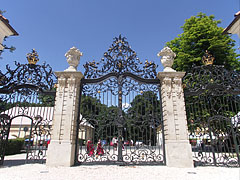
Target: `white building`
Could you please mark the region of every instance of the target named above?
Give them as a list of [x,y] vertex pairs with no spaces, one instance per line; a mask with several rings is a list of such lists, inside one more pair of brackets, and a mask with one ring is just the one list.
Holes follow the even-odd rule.
[[223,33],[226,34],[237,34],[240,39],[240,11],[239,11],[233,16],[235,17],[233,21],[231,22],[227,28],[225,28]]
[[25,137],[29,135],[32,124],[33,121],[42,120],[47,124],[51,126],[52,126],[53,112],[53,108],[55,107],[26,107],[28,108],[22,107],[14,107],[5,111],[0,114],[5,114],[7,115],[12,119],[10,131],[10,137],[16,137],[21,138]]
[[4,45],[3,47],[2,43],[5,37],[12,36],[17,36],[18,34],[9,23],[9,20],[5,18],[5,17],[0,14],[0,51],[4,49]]
[[[42,120],[42,122],[52,126],[54,107],[14,107],[10,109],[9,109],[4,112],[0,113],[5,114],[9,116],[12,121],[9,135],[11,138],[9,139],[18,138],[27,138],[29,135],[32,124],[32,121],[36,122],[34,121]],[[85,140],[90,139],[92,139],[93,135],[94,127],[89,123],[88,123],[86,119],[82,117],[81,113],[80,115],[80,119],[81,121],[79,131],[79,139]]]

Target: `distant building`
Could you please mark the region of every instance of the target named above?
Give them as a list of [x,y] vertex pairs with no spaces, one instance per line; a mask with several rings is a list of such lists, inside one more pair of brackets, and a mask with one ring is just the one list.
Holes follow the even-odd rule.
[[240,11],[239,11],[233,16],[235,16],[234,20],[231,22],[227,28],[225,28],[223,33],[226,34],[237,34],[240,39]]
[[4,45],[3,47],[2,43],[5,37],[12,36],[17,36],[18,34],[9,23],[9,20],[4,17],[4,16],[0,14],[0,50],[1,52],[4,48]]
[[[43,125],[44,123],[50,126],[51,129],[53,117],[54,107],[14,107],[10,109],[9,109],[4,112],[0,114],[5,114],[9,116],[12,120],[10,131],[9,135],[10,139],[19,138],[28,138],[31,128],[35,128],[35,126],[31,123],[34,122],[40,121],[44,122],[39,124],[39,125]],[[80,125],[79,132],[79,139],[86,140],[90,139],[91,140],[92,140],[94,131],[94,127],[89,123],[87,121],[84,117],[83,119],[81,114],[80,116],[81,121]]]
[[32,122],[42,121],[51,126],[52,126],[53,113],[54,107],[14,107],[10,109],[9,109],[4,112],[0,113],[2,114],[6,114],[7,115],[12,119],[10,131],[10,137],[15,138],[13,137],[23,138],[27,136],[29,136],[30,130],[31,130]]

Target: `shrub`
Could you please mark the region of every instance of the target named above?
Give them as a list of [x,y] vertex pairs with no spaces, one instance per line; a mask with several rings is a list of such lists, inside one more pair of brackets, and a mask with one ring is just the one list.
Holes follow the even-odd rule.
[[22,138],[16,138],[18,139],[14,139],[8,140],[8,143],[6,148],[5,155],[10,155],[17,154],[21,153],[22,148],[23,150],[24,140],[26,139]]

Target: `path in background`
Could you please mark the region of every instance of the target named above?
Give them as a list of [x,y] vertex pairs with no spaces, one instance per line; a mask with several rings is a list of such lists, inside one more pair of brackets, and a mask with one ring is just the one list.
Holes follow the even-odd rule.
[[96,180],[103,180],[107,179],[112,180],[128,179],[133,180],[194,180],[240,180],[239,171],[240,173],[240,168],[213,167],[182,168],[171,168],[164,166],[118,166],[114,165],[108,166],[87,166],[65,167],[48,167],[44,164],[24,164],[25,154],[18,154],[20,155],[6,156],[5,159],[4,166],[0,170],[0,179],[7,180],[17,180],[21,179],[28,180],[67,180],[87,180],[91,179]]

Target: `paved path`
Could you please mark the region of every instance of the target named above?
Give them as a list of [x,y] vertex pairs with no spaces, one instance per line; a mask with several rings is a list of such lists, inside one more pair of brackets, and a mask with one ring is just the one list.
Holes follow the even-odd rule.
[[127,179],[134,180],[195,180],[240,180],[240,175],[239,177],[240,169],[238,168],[209,167],[185,168],[169,168],[165,166],[88,166],[66,167],[48,167],[44,164],[24,164],[25,154],[19,154],[21,155],[6,156],[4,166],[0,168],[0,180],[16,180],[20,179],[33,180],[83,180],[106,180],[104,179],[113,180]]

